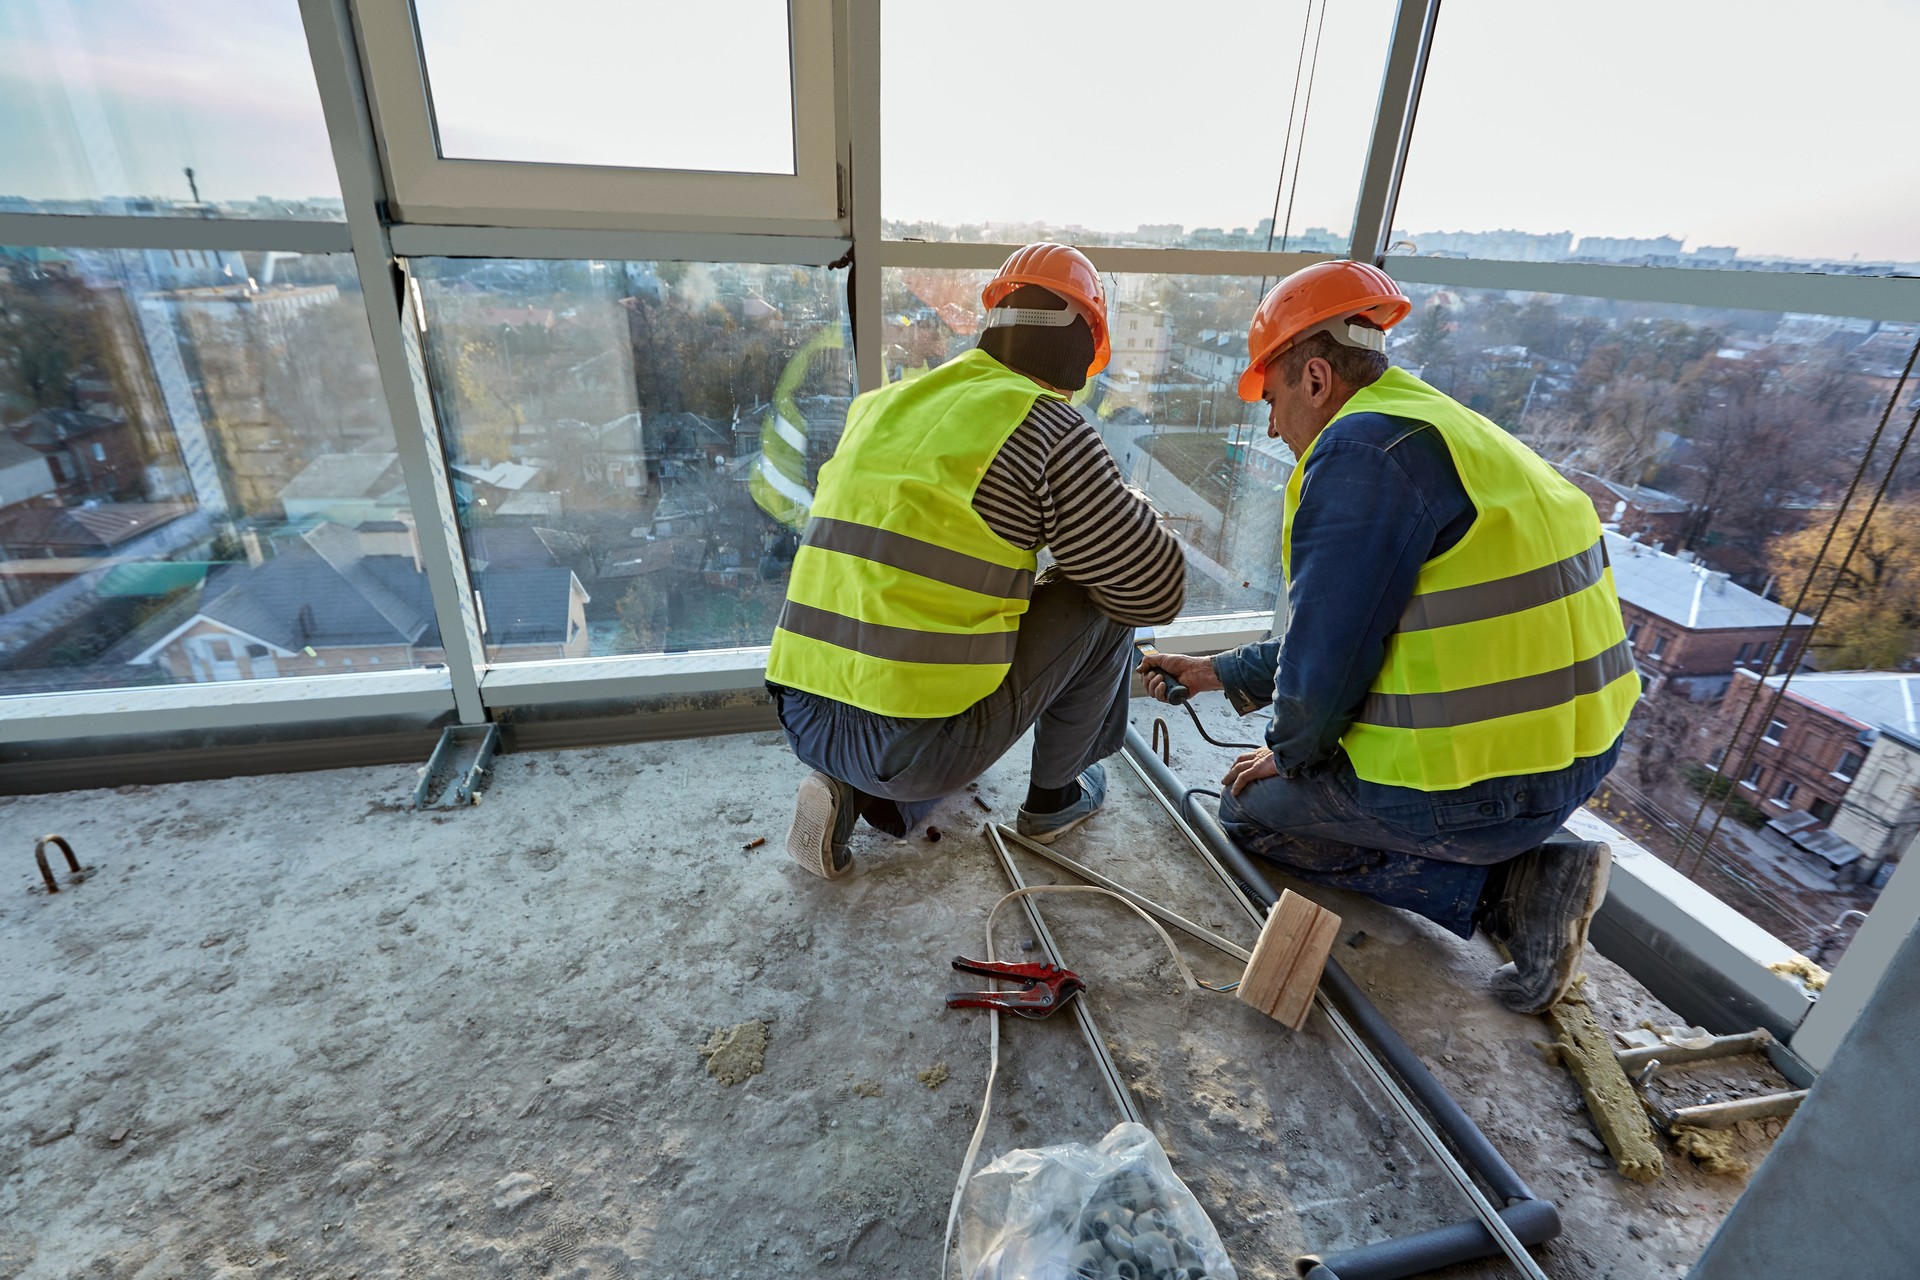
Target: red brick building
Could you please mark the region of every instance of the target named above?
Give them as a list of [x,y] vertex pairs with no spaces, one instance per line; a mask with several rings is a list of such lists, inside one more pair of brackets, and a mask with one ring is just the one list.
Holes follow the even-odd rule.
[[1734,733],[1760,676],[1744,669],[1736,675],[1709,736],[1730,746],[1716,749],[1707,763],[1714,768],[1736,768],[1753,745],[1752,756],[1736,780],[1744,795],[1773,819],[1802,810],[1819,823],[1831,823],[1867,756],[1874,725],[1824,702],[1817,674],[1798,675],[1769,715],[1767,710],[1780,678],[1771,678],[1736,742]]
[[1593,501],[1599,520],[1626,537],[1633,538],[1648,546],[1677,547],[1692,512],[1691,504],[1677,496],[1643,486],[1622,484],[1576,468],[1560,467],[1562,474]]
[[1671,555],[1608,531],[1604,537],[1628,635],[1649,694],[1663,692],[1701,702],[1722,696],[1736,671],[1790,669],[1801,657],[1812,619],[1794,614],[1779,654],[1772,653],[1790,616],[1789,609],[1732,583],[1727,574],[1712,571],[1686,553]]

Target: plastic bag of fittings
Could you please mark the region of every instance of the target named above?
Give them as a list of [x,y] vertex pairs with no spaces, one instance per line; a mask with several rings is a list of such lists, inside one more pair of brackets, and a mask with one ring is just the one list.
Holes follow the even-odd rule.
[[1154,1134],[1139,1124],[1121,1123],[1094,1146],[1072,1144],[1007,1152],[975,1175],[969,1184],[959,1243],[965,1280],[1237,1280],[1214,1226],[1184,1183],[1176,1176]]

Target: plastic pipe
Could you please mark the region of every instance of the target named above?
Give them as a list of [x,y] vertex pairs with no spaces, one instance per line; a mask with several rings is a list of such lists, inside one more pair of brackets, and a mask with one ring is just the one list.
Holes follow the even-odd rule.
[[[1498,1255],[1500,1250],[1484,1224],[1476,1220],[1460,1222],[1416,1234],[1389,1239],[1339,1253],[1301,1258],[1295,1264],[1305,1280],[1401,1280],[1447,1266]],[[1539,1245],[1558,1237],[1562,1225],[1553,1204],[1540,1200],[1523,1200],[1500,1211],[1500,1216],[1524,1245]]]
[[[1329,957],[1322,979],[1323,990],[1366,1042],[1425,1109],[1462,1158],[1507,1206],[1500,1213],[1524,1244],[1541,1244],[1558,1236],[1562,1227],[1556,1207],[1534,1194],[1337,961]],[[1393,1238],[1323,1259],[1311,1256],[1298,1260],[1301,1273],[1313,1280],[1397,1280],[1458,1262],[1500,1253],[1492,1232],[1476,1219],[1409,1236]],[[1255,902],[1270,910],[1279,895],[1263,872],[1206,810],[1182,803],[1188,790],[1133,726],[1128,727],[1124,747],[1152,784],[1167,799]]]

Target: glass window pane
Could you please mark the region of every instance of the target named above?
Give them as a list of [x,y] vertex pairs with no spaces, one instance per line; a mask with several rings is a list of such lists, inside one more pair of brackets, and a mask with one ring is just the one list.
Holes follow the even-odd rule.
[[1817,37],[1810,39],[1805,8],[1774,0],[1676,5],[1634,0],[1595,11],[1514,0],[1448,0],[1439,18],[1394,227],[1404,252],[1517,260],[1581,260],[1709,267],[1887,272],[1920,264],[1920,174],[1902,134],[1912,116],[1910,51],[1920,40],[1920,6],[1880,3],[1840,6],[1821,15]]
[[813,267],[674,263],[421,259],[415,263],[426,307],[429,367],[491,658],[500,662],[764,645],[769,643],[804,516],[795,514],[842,429],[854,389],[845,323],[844,273]]
[[[1762,795],[1736,789],[1711,847],[1699,857],[1704,820],[1679,868],[1709,891],[1792,946],[1814,947],[1841,911],[1871,906],[1876,890],[1844,875],[1837,886],[1814,888],[1762,824],[1774,816],[1757,802],[1774,794],[1787,726],[1762,702],[1748,714],[1749,673],[1770,651],[1848,483],[1920,327],[1839,318],[1624,302],[1564,295],[1407,286],[1416,310],[1390,337],[1391,359],[1509,428],[1590,495],[1601,519],[1639,545],[1631,556],[1613,542],[1612,573],[1624,605],[1638,616],[1654,615],[1649,655],[1663,658],[1657,681],[1628,725],[1624,755],[1594,804],[1658,856],[1673,863],[1704,791],[1717,803],[1729,792],[1711,771],[1722,767]],[[1888,614],[1911,616],[1903,578],[1884,598],[1846,591],[1829,606],[1808,658],[1831,669],[1898,668],[1915,642]],[[1873,805],[1811,760],[1794,769],[1797,808]],[[1896,474],[1864,547],[1903,543],[1915,500],[1911,482]],[[1842,837],[1859,843],[1867,859],[1885,857],[1898,806],[1889,800]],[[1893,446],[1884,440],[1866,484],[1883,476]],[[1793,702],[1827,696],[1795,679]],[[1901,398],[1907,411],[1920,406],[1910,385]],[[1844,940],[1832,942],[1824,963],[1837,959]],[[1789,638],[1798,651],[1806,617]]]
[[139,0],[42,0],[0,6],[0,149],[0,212],[90,213],[200,217],[342,219],[340,194],[297,6],[291,1],[213,0],[187,5],[161,5]]
[[548,0],[533,10],[518,0],[414,0],[441,154],[447,158],[773,174],[794,173],[794,116],[788,5],[782,0],[704,0],[699,4],[633,3],[629,0]]
[[292,676],[335,671],[349,657],[401,668],[443,661],[351,256],[225,252],[0,249],[0,694]]
[[995,0],[958,7],[929,0],[890,0],[883,11],[883,213],[888,237],[1017,243],[1056,234],[1075,243],[1335,252],[1347,249],[1395,6],[1385,0],[1314,4],[1311,0],[1244,0],[1185,7],[1173,21],[1164,5],[1141,0],[1032,4]]
[[[1145,492],[1186,547],[1188,565],[1187,616],[1273,609],[1280,587],[1278,556],[1282,489],[1294,461],[1284,445],[1265,436],[1264,406],[1242,403],[1233,388],[1246,359],[1246,324],[1261,294],[1261,278],[1123,273],[1107,276],[1113,351],[1110,364],[1073,401],[1097,428],[1127,479]],[[913,376],[976,345],[981,317],[978,294],[992,272],[887,268],[884,277],[885,366],[889,381]]]

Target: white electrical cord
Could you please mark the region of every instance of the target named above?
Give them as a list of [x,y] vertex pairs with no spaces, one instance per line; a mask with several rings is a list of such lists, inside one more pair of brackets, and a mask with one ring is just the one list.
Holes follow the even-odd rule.
[[[996,959],[993,932],[994,921],[1001,907],[1024,897],[1046,893],[1074,893],[1102,895],[1120,902],[1149,924],[1166,946],[1188,990],[1231,992],[1238,984],[1212,985],[1197,978],[1162,925],[1148,913],[1119,893],[1105,888],[1080,885],[1034,885],[1011,892],[1000,898],[989,911],[986,924],[986,959],[991,963]],[[990,1009],[990,1066],[978,1120],[972,1134],[951,1203],[940,1258],[940,1280],[945,1280],[958,1216],[965,1189],[972,1175],[990,1116],[991,1102],[998,1072],[1001,1011]]]

